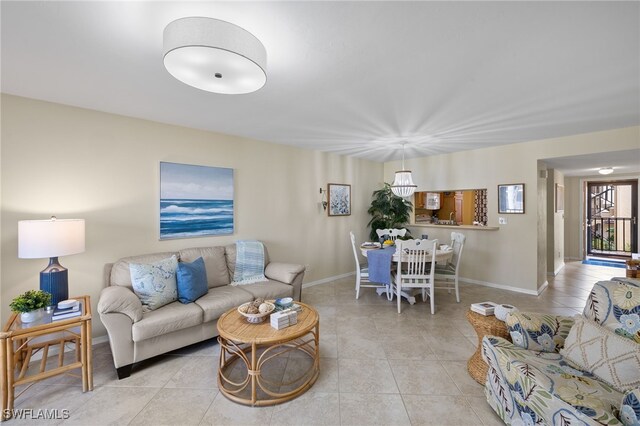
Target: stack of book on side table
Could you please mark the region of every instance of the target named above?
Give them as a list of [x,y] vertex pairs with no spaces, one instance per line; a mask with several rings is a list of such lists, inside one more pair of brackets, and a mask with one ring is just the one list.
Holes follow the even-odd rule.
[[62,320],[71,318],[79,316],[82,314],[82,303],[77,300],[67,300],[59,303],[54,310],[52,317],[52,321]]
[[484,302],[476,303],[472,304],[470,308],[472,311],[482,315],[487,316],[494,315],[494,310],[496,306],[499,306],[497,304],[493,302],[487,301],[488,302]]

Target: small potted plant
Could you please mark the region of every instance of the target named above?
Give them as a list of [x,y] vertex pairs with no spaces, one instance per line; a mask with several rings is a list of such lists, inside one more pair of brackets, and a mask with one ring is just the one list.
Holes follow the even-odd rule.
[[30,290],[18,296],[10,303],[10,307],[13,312],[21,313],[21,320],[23,323],[27,323],[35,321],[41,318],[44,312],[44,308],[50,305],[51,301],[51,294],[41,290]]

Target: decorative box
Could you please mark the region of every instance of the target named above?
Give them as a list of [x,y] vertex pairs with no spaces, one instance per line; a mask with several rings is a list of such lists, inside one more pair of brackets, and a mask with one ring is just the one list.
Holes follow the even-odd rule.
[[273,313],[270,318],[271,324],[272,327],[278,330],[285,328],[292,325],[297,324],[297,311],[293,310],[286,310]]

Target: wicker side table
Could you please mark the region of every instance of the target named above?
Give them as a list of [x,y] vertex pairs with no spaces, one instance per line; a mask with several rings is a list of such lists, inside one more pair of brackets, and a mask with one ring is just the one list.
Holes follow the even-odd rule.
[[485,316],[468,310],[466,315],[468,320],[476,332],[478,337],[478,347],[467,363],[468,371],[471,377],[483,386],[485,384],[488,368],[488,366],[482,358],[482,338],[487,335],[492,335],[504,338],[511,341],[505,322],[499,320],[494,316]]

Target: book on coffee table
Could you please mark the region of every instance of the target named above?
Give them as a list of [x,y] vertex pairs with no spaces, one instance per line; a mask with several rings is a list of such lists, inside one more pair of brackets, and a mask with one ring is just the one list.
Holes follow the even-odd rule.
[[494,315],[494,310],[497,305],[496,303],[488,301],[485,302],[475,303],[471,305],[470,309],[474,312],[478,313],[482,315],[487,316]]

